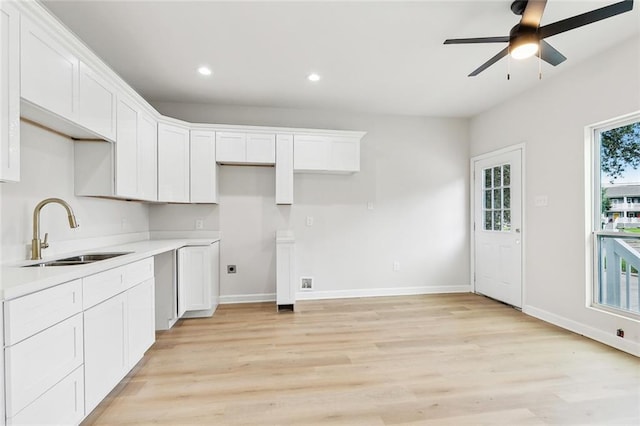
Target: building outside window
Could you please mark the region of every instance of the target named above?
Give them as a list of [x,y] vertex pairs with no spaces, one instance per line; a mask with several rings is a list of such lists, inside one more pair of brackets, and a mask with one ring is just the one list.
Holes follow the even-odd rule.
[[623,315],[640,319],[640,297],[638,272],[640,268],[640,112],[626,117],[592,128],[591,139],[593,158],[593,195],[594,276],[592,305]]

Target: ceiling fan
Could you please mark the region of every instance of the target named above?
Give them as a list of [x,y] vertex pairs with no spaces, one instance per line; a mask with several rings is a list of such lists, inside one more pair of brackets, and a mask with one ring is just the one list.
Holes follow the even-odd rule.
[[515,59],[523,59],[534,55],[554,66],[564,62],[567,58],[543,39],[632,10],[633,6],[633,0],[626,0],[546,25],[540,26],[542,17],[547,0],[515,0],[511,5],[512,12],[517,15],[522,15],[520,22],[513,27],[508,36],[452,39],[445,40],[444,44],[508,43],[508,46],[471,73],[469,77],[477,75],[505,56],[510,55]]

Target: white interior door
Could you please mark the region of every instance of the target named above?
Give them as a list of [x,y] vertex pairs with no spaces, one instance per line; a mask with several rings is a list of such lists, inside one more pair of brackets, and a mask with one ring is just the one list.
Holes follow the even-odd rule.
[[474,215],[475,291],[517,307],[522,307],[522,181],[521,149],[484,157],[474,161]]

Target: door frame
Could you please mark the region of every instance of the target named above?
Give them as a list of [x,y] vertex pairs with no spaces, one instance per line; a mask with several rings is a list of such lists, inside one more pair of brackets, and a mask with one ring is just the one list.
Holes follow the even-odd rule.
[[470,239],[470,287],[473,293],[476,294],[476,287],[475,234],[474,224],[475,218],[475,162],[487,159],[515,151],[519,151],[521,158],[521,233],[520,237],[521,243],[521,272],[522,294],[522,310],[524,311],[526,305],[525,300],[526,295],[525,264],[526,266],[525,256],[526,252],[525,245],[527,231],[525,217],[526,219],[525,176],[526,176],[525,169],[525,143],[523,142],[475,156],[470,158],[470,173],[469,177],[470,187],[470,215],[469,219]]

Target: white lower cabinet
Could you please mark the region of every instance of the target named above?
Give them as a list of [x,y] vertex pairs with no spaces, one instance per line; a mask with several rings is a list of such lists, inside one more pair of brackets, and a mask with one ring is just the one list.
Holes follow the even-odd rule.
[[77,314],[39,333],[5,349],[6,373],[6,409],[8,419],[15,416],[49,390],[83,363],[83,323],[81,314]]
[[84,417],[84,381],[83,368],[79,367],[15,416],[7,419],[7,425],[70,425],[79,424]]
[[4,333],[4,357],[5,393],[4,399],[5,415],[0,418],[13,425],[79,424],[138,362],[155,340],[154,258],[147,258],[4,302],[1,329]]
[[202,246],[191,246],[180,248],[178,252],[178,317],[198,317],[211,316],[217,307],[219,299],[219,241],[210,245]]
[[88,415],[98,404],[117,384],[127,372],[127,361],[125,328],[126,320],[126,298],[125,294],[120,294],[91,308],[84,312],[85,332],[85,410]]
[[128,352],[127,362],[128,370],[133,368],[155,341],[155,287],[153,279],[149,279],[127,291],[127,325],[128,334],[127,338],[128,346]]

